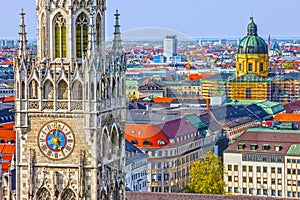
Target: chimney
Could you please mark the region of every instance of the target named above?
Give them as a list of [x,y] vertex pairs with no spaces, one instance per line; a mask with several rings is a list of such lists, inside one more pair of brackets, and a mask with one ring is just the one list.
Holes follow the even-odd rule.
[[206,110],[209,111],[210,107],[210,99],[208,99],[210,98],[206,99]]

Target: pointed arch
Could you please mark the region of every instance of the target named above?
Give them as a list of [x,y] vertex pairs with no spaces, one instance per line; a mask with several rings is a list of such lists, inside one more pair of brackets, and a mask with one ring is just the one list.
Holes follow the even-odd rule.
[[110,147],[109,144],[109,137],[107,128],[105,127],[102,133],[102,157],[107,158],[105,159],[110,159],[111,157]]
[[21,95],[21,99],[25,99],[25,95],[26,89],[25,83],[26,82],[22,81],[21,89],[22,93]]
[[102,78],[101,89],[101,97],[102,99],[106,99],[106,93],[105,80],[106,79]]
[[111,137],[111,141],[112,145],[111,150],[112,148],[112,153],[113,155],[117,155],[118,154],[119,146],[119,136],[117,128],[115,124],[114,124],[112,128]]
[[72,190],[69,188],[66,189],[62,192],[61,197],[60,199],[67,200],[76,200],[76,195],[73,190]]
[[44,82],[43,90],[44,98],[45,99],[54,99],[54,87],[52,82],[48,79]]
[[92,81],[91,86],[91,100],[94,100],[94,83]]
[[76,54],[77,58],[82,58],[87,49],[88,41],[88,19],[86,14],[82,12],[83,13],[80,13],[76,20]]
[[68,99],[68,83],[67,85],[66,81],[62,80],[60,80],[58,84],[58,99],[60,100],[64,99]]
[[96,98],[98,101],[101,97],[100,86],[100,82],[97,83],[96,94]]
[[75,100],[82,100],[83,98],[83,96],[82,85],[80,81],[76,80],[76,82],[75,80],[72,86],[72,99]]
[[39,95],[38,94],[38,89],[39,85],[37,81],[34,79],[30,82],[29,87],[29,99],[37,99]]
[[16,85],[16,90],[15,88],[16,94],[16,98],[19,99],[20,98],[19,93],[19,82],[17,80]]
[[68,55],[66,55],[67,51],[66,40],[66,20],[62,15],[61,13],[57,13],[53,20],[54,28],[55,49],[55,58],[64,58]]
[[111,94],[110,80],[110,78],[107,78],[106,82],[107,84],[105,89],[106,91],[106,98],[109,99]]
[[101,33],[101,19],[100,14],[98,14],[96,20],[96,40],[99,52],[101,49],[101,36],[102,38]]
[[51,196],[49,190],[44,187],[40,188],[37,192],[36,197],[37,200],[51,200]]
[[113,78],[112,83],[112,97],[116,97],[116,83],[115,78]]

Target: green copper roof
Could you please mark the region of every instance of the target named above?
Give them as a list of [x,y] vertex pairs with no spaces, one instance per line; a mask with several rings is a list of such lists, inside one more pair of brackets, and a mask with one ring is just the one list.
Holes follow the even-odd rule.
[[284,111],[285,110],[283,106],[280,103],[268,101],[264,101],[257,104],[257,105],[261,107],[263,109],[270,115],[278,114],[279,113]]
[[191,125],[195,127],[197,129],[207,129],[207,125],[197,116],[194,114],[192,115],[185,116],[185,117]]
[[248,26],[247,30],[248,30],[247,36],[244,37],[240,42],[238,49],[238,54],[268,54],[268,48],[266,42],[262,38],[257,35],[257,25],[254,23],[253,18],[252,16],[250,19],[251,21]]
[[288,150],[286,154],[288,156],[300,156],[300,144],[292,144]]
[[139,85],[138,81],[132,80],[126,80],[126,87],[137,87]]

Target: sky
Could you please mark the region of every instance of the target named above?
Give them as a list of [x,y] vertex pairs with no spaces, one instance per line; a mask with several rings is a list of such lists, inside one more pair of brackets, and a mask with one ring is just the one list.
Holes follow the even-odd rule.
[[[167,0],[107,0],[106,27],[106,37],[110,38],[113,31],[114,18],[113,14],[117,8],[121,15],[120,21],[121,25],[121,31],[124,32],[136,29],[152,27],[156,27],[175,30],[191,37],[208,38],[206,37],[221,38],[241,38],[246,35],[250,16],[254,16],[254,20],[258,27],[258,34],[262,37],[266,37],[270,34],[272,38],[287,37],[300,37],[300,14],[299,10],[300,6],[300,0],[187,0],[183,1]],[[36,23],[35,0],[0,0],[0,39],[14,39],[18,38],[20,19],[19,13],[23,7],[26,14],[25,22],[27,26],[26,29],[29,39],[36,39]]]

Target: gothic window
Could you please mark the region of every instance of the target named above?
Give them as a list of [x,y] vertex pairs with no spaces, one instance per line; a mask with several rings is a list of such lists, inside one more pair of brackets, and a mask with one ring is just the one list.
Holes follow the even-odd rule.
[[63,100],[61,99],[66,99],[64,100],[68,99],[68,87],[67,83],[63,80],[61,80],[58,84],[58,99]]
[[20,98],[19,95],[19,82],[16,82],[16,91],[15,89],[16,93],[16,97],[17,99]]
[[87,16],[83,13],[81,13],[78,17],[76,21],[76,54],[77,58],[82,58],[84,53],[85,51],[86,53],[88,42],[88,25]]
[[94,83],[92,81],[91,86],[91,100],[94,100]]
[[97,85],[96,96],[97,100],[101,99],[100,98],[101,93],[100,92],[100,84],[99,81]]
[[37,99],[38,97],[38,82],[36,80],[32,80],[29,85],[29,99]]
[[80,100],[84,99],[82,97],[83,95],[82,91],[83,93],[82,88],[82,84],[78,81],[77,80],[73,83],[72,90],[72,99],[75,100]]
[[101,48],[101,19],[100,15],[98,15],[96,21],[96,38],[98,49],[99,51]]
[[38,200],[51,200],[51,196],[49,191],[45,188],[40,188],[37,193],[36,198]]
[[105,89],[106,91],[106,98],[110,98],[111,93],[110,95],[111,91],[110,84],[110,80],[108,77],[106,82],[107,84]]
[[102,154],[104,158],[109,159],[111,158],[111,155],[109,143],[108,134],[107,130],[104,130],[102,137]]
[[43,89],[44,95],[44,99],[54,99],[54,88],[52,82],[50,80],[46,80],[44,84],[44,89],[43,87],[44,91]]
[[118,141],[118,134],[116,128],[114,127],[112,131],[112,135],[111,139],[112,145],[112,154],[115,155],[117,154],[118,150],[118,144],[119,146]]
[[120,94],[121,88],[120,79],[118,76],[117,80],[117,84],[116,82],[117,86],[115,87],[117,87],[117,91],[115,92],[117,92],[117,96],[118,96],[122,95]]
[[66,21],[60,13],[58,13],[56,17],[54,19],[55,31],[54,29],[55,39],[55,58],[61,58],[66,57]]
[[112,97],[116,97],[116,85],[115,78],[113,78],[112,87]]
[[25,99],[25,89],[26,89],[24,81],[22,81],[21,89],[22,93],[22,94],[21,98],[24,99]]
[[106,80],[102,79],[101,90],[101,98],[104,99],[106,98],[106,94],[105,85],[105,81]]
[[69,188],[67,189],[61,194],[61,198],[59,199],[68,200],[76,200],[76,196],[74,192]]
[[43,13],[41,20],[41,25],[42,25],[41,29],[42,30],[41,32],[41,40],[42,44],[41,45],[42,57],[46,57],[47,55],[47,45],[46,47],[47,41],[46,43],[47,38],[46,33],[47,35],[47,31],[46,27],[47,27],[45,16]]
[[85,86],[85,93],[86,91],[85,96],[86,101],[87,100],[89,96],[88,87],[88,83],[86,81]]

